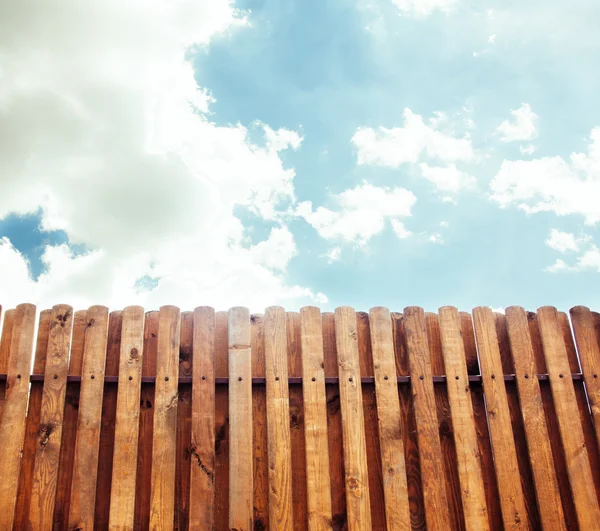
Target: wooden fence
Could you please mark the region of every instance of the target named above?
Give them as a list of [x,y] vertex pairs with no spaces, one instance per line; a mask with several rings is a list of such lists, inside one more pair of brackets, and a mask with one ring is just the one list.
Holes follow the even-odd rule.
[[233,529],[237,530],[288,529],[431,529],[495,529],[600,530],[600,316],[581,306],[571,309],[571,319],[548,306],[530,314],[515,306],[503,315],[478,307],[470,315],[445,306],[437,315],[412,306],[392,315],[386,308],[374,308],[367,314],[345,307],[326,314],[311,306],[293,314],[275,306],[256,316],[239,307],[221,313],[205,306],[183,313],[171,305],[146,314],[140,306],[112,312],[100,305],[76,312],[64,304],[41,312],[35,340],[36,307],[25,303],[5,312],[0,347],[0,530],[15,529]]

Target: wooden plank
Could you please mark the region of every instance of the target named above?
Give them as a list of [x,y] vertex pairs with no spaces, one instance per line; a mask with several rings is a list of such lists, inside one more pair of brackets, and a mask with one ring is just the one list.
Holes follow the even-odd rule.
[[489,429],[491,438],[503,519],[505,529],[528,529],[528,518],[520,481],[514,481],[520,476],[507,396],[503,375],[502,363],[496,333],[494,315],[490,308],[484,307],[474,308],[473,315],[477,345],[480,359],[482,376],[487,408]]
[[109,527],[119,529],[133,529],[134,521],[138,440],[144,329],[144,309],[139,306],[128,306],[123,311],[119,363],[119,380],[118,384],[112,470],[110,507],[109,514]]
[[[134,517],[134,530],[140,530],[149,529],[151,486],[151,471],[152,453],[154,398],[155,383],[142,383],[140,395],[140,414],[136,484],[136,491]],[[156,376],[157,343],[158,335],[158,311],[146,312],[144,323],[144,346],[142,358],[142,377],[151,376]]]
[[356,312],[350,307],[340,307],[335,310],[335,323],[338,364],[340,403],[342,420],[345,479],[348,529],[370,529],[371,521],[365,434],[359,359],[357,339],[357,331]]
[[11,335],[10,352],[7,374],[5,402],[2,417],[0,421],[0,474],[0,529],[11,529],[14,520],[21,452],[23,446],[25,431],[25,422],[29,388],[29,378],[31,363],[36,310],[35,306],[31,304],[20,304],[15,309]]
[[180,327],[181,321],[179,308],[173,306],[161,306],[159,316],[156,389],[153,434],[150,529],[166,529],[171,527],[174,521],[176,444],[178,393]]
[[[54,512],[54,530],[59,531],[67,530],[71,491],[75,449],[80,390],[80,382],[67,383],[65,399],[61,448],[59,462],[59,473]],[[87,327],[87,310],[81,310],[74,313],[68,376],[81,376],[81,371],[85,338]]]
[[576,306],[570,310],[571,319],[585,383],[589,404],[593,419],[597,441],[600,441],[600,347],[596,333],[595,326],[595,319],[590,310],[583,306]]
[[34,529],[52,529],[58,479],[59,461],[62,438],[63,420],[72,326],[73,308],[67,305],[55,305],[53,310],[50,328],[44,376],[45,375],[39,425],[36,441],[36,451],[28,527]]
[[[30,389],[25,438],[21,460],[21,466],[14,524],[14,529],[26,529],[29,515],[37,441],[37,434],[39,429],[41,408],[43,392],[43,382],[32,382]],[[49,335],[50,323],[53,311],[49,309],[40,312],[33,370],[33,374],[44,374]]]
[[192,396],[191,453],[190,500],[190,509],[189,530],[194,531],[211,530],[214,526],[215,443],[215,332],[216,322],[214,309],[207,307],[199,307],[194,310],[193,319],[193,356],[192,369],[193,373]]
[[439,481],[440,471],[444,468],[436,412],[436,404],[433,386],[431,364],[424,311],[417,307],[407,307],[404,311],[404,326],[409,359],[411,384],[417,429],[421,474],[424,487],[424,495],[425,513],[428,530],[450,529],[450,519],[447,496],[444,482]]
[[269,464],[269,518],[270,526],[274,529],[293,529],[291,447],[290,435],[287,352],[286,319],[285,310],[280,307],[268,307],[265,313],[265,345],[266,369],[268,454]]
[[395,380],[396,371],[392,331],[392,324],[389,310],[377,306],[369,311],[377,407],[381,460],[387,529],[411,529],[407,479],[401,421],[400,403],[397,384]]
[[600,518],[600,510],[594,486],[590,462],[585,446],[584,436],[578,410],[576,397],[572,379],[569,377],[570,369],[560,323],[556,309],[551,307],[543,307],[537,310],[545,358],[548,370],[551,388],[557,415],[565,454],[567,469],[571,485],[580,528],[582,531],[596,529]]
[[[12,309],[5,312],[4,316],[2,332],[0,340],[0,368],[1,374],[5,374],[8,372],[8,368],[10,349],[12,330],[15,310]],[[1,418],[5,401],[6,381],[2,381],[0,384],[0,418]]]
[[466,359],[459,314],[456,308],[447,306],[439,309],[439,318],[442,348],[447,385],[457,457],[458,468],[466,528],[470,530],[482,530],[489,529],[489,523],[481,465],[478,446],[477,435],[468,379]]
[[525,310],[519,307],[508,307],[506,311],[506,317],[515,370],[517,386],[527,441],[527,445],[534,478],[537,501],[540,509],[540,516],[543,527],[547,529],[567,529],[563,513],[558,483],[554,469],[554,465],[539,383],[537,376],[537,370],[527,317]]
[[229,375],[231,383],[229,390],[229,527],[242,531],[249,531],[253,529],[253,509],[252,504],[253,494],[252,437],[252,413],[251,348],[250,316],[247,308],[236,307],[229,310],[228,342],[229,346]]
[[303,393],[305,428],[306,475],[308,511],[308,526],[311,531],[332,530],[332,514],[327,433],[327,407],[325,381],[322,326],[320,309],[314,307],[305,307],[300,310]]

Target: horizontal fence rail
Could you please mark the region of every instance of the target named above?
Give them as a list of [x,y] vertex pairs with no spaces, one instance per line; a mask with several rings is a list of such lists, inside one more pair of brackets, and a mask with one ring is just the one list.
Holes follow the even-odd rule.
[[77,311],[63,303],[38,313],[34,305],[23,304],[0,313],[0,530],[42,529],[313,530],[438,530],[600,529],[600,314],[578,305],[568,315],[548,306],[533,312],[510,306],[503,315],[481,306],[468,313],[447,306],[432,314],[414,306],[395,313],[379,306],[366,313],[343,307],[327,313],[310,306],[293,313],[274,306],[257,315],[240,306],[221,313],[206,306],[183,312],[173,305],[147,312],[137,305],[111,312],[103,305]]

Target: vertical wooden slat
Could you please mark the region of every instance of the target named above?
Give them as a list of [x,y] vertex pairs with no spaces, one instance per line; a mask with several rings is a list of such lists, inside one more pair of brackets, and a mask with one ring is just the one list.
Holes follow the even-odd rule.
[[376,394],[381,460],[385,505],[385,512],[387,529],[410,529],[410,513],[406,470],[402,434],[400,404],[396,374],[391,317],[387,308],[377,307],[369,311]]
[[36,311],[36,307],[31,304],[20,304],[15,310],[11,336],[10,352],[7,375],[5,403],[0,424],[0,477],[0,529],[11,529],[14,520],[21,452],[23,446],[25,430],[25,423],[29,386],[29,376],[30,372]]
[[[5,312],[4,316],[2,332],[0,340],[0,374],[5,374],[8,372],[11,338],[14,318],[15,310],[12,309]],[[2,381],[0,384],[0,418],[1,418],[4,406],[5,399],[6,381]]]
[[442,458],[435,399],[432,377],[432,372],[424,311],[417,307],[407,307],[404,311],[404,323],[410,368],[411,384],[417,429],[421,473],[424,490],[425,513],[428,530],[444,530],[450,528],[450,518],[445,483],[440,480],[440,474],[444,467]]
[[365,435],[359,360],[357,338],[356,312],[350,307],[340,307],[335,310],[335,323],[340,394],[340,402],[342,419],[345,481],[348,524],[349,530],[367,529],[371,527],[371,520]]
[[110,504],[109,527],[120,529],[132,529],[134,524],[135,493],[136,487],[136,470],[139,424],[140,400],[144,326],[144,309],[139,306],[129,306],[124,309],[122,316],[122,326],[119,365],[119,377],[116,412]]
[[562,335],[561,327],[556,309],[551,307],[543,307],[538,310],[538,317],[544,352],[546,362],[566,459],[566,463],[571,485],[580,528],[582,531],[596,529],[600,520],[600,511],[594,487],[590,463],[584,440],[584,436],[579,415],[573,382],[570,376],[570,369],[565,346]]
[[46,358],[43,393],[36,449],[28,527],[34,529],[52,529],[58,478],[60,451],[62,439],[63,421],[72,326],[73,322],[73,308],[67,305],[55,305],[53,309]]
[[537,372],[526,313],[522,307],[508,307],[506,311],[506,318],[513,359],[520,405],[527,439],[527,445],[534,478],[537,499],[540,510],[540,518],[545,529],[566,529],[558,485],[553,466],[553,461]]
[[475,422],[470,392],[464,345],[461,330],[460,318],[457,309],[452,307],[441,307],[439,311],[439,318],[442,348],[447,385],[457,457],[458,468],[466,528],[470,530],[484,530],[489,529],[489,524],[482,472],[479,454]]
[[193,356],[192,369],[193,373],[192,398],[191,445],[190,508],[189,530],[193,531],[212,530],[214,525],[215,443],[215,311],[208,307],[199,307],[194,310],[193,337]]
[[[155,384],[142,382],[140,396],[140,414],[136,482],[134,530],[144,530],[149,528],[151,487],[151,475],[154,399],[155,395]],[[158,311],[146,312],[144,323],[144,346],[142,358],[142,377],[149,377],[156,376],[157,347],[158,339]]]
[[287,350],[286,319],[285,310],[280,307],[268,307],[265,313],[265,347],[266,369],[267,408],[268,459],[269,463],[269,522],[272,529],[293,529],[292,498],[292,489],[291,444],[290,437]]
[[479,353],[484,390],[488,415],[488,420],[499,490],[502,513],[505,529],[527,529],[529,524],[519,477],[519,470],[513,434],[500,354],[495,326],[494,316],[490,308],[478,307],[473,312],[476,340]]
[[229,376],[231,383],[229,390],[229,423],[230,427],[229,440],[229,527],[244,531],[253,530],[253,512],[252,508],[253,490],[252,442],[252,420],[251,343],[250,318],[248,308],[236,307],[229,310],[229,327],[228,332],[229,354]]
[[156,388],[154,417],[151,492],[150,529],[158,530],[170,528],[174,521],[176,445],[179,364],[180,327],[181,321],[179,308],[173,306],[161,306],[159,316]]

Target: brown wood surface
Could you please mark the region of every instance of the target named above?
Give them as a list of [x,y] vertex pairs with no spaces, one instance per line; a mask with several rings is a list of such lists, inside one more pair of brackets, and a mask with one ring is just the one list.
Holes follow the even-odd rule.
[[388,530],[411,529],[406,467],[404,454],[398,386],[395,380],[396,372],[391,317],[388,308],[376,307],[369,311],[374,372],[375,379],[382,475],[385,504],[386,525]]
[[305,424],[304,428],[306,460],[306,478],[308,502],[308,528],[312,531],[332,530],[332,517],[327,429],[327,404],[325,383],[322,324],[320,310],[315,307],[303,307],[300,312],[304,416]]
[[[9,309],[4,314],[2,333],[0,340],[0,369],[2,374],[6,374],[8,371],[8,367],[10,351],[11,337],[15,311],[14,309]],[[5,399],[6,381],[2,381],[0,384],[0,418],[1,418],[3,410]]]
[[229,392],[229,527],[242,531],[249,531],[253,529],[253,505],[252,421],[251,342],[250,317],[248,309],[240,307],[229,309],[229,327],[228,332],[229,354],[229,375],[231,383]]
[[122,317],[122,326],[119,363],[119,380],[117,397],[110,506],[109,527],[119,529],[133,529],[135,501],[138,435],[139,431],[140,395],[143,352],[144,320],[144,309],[139,306],[129,306],[124,309]]
[[404,311],[404,327],[408,352],[413,400],[417,429],[420,465],[423,488],[426,521],[428,530],[438,530],[450,529],[450,517],[445,482],[441,480],[440,474],[444,469],[436,408],[436,401],[433,387],[430,355],[424,311],[417,307],[407,307]]
[[20,463],[20,456],[24,441],[26,412],[28,403],[29,381],[28,377],[30,373],[36,310],[35,306],[31,304],[20,304],[15,309],[11,335],[10,351],[7,374],[5,401],[0,424],[0,485],[0,529],[11,529],[13,524],[18,487]]
[[556,309],[552,307],[543,307],[538,310],[538,316],[543,348],[562,439],[568,473],[572,489],[580,530],[589,530],[596,529],[600,520],[600,510],[594,486],[590,462],[585,444],[584,435],[579,415],[573,382],[569,375],[571,370],[561,330],[561,326]]
[[489,307],[478,307],[473,310],[474,327],[479,355],[492,445],[503,519],[505,529],[528,529],[529,525],[521,483],[517,479],[520,475],[513,433],[500,353],[496,331],[494,314]]
[[193,337],[193,356],[192,369],[193,373],[192,396],[191,448],[190,456],[191,464],[190,489],[190,508],[189,529],[200,531],[213,529],[214,523],[215,444],[215,310],[208,307],[199,307],[194,310]]
[[371,521],[366,448],[360,367],[357,339],[357,331],[356,312],[350,307],[340,307],[335,310],[335,325],[338,365],[340,401],[342,420],[345,482],[348,526],[349,530],[367,529],[371,528]]
[[482,530],[489,529],[489,524],[482,471],[481,466],[473,408],[471,399],[464,345],[461,330],[460,316],[456,308],[447,306],[439,309],[439,319],[442,348],[447,385],[457,457],[457,461],[466,530]]
[[34,529],[52,529],[58,478],[60,453],[62,438],[63,420],[71,336],[73,321],[73,308],[67,305],[54,305],[51,320],[46,358],[44,383],[39,427],[36,439],[36,454],[34,467],[28,527]]
[[174,306],[161,306],[159,314],[158,347],[157,356],[157,372],[155,397],[151,488],[150,529],[159,531],[173,526],[175,503],[176,447],[178,396],[179,356],[181,318],[179,309]]

